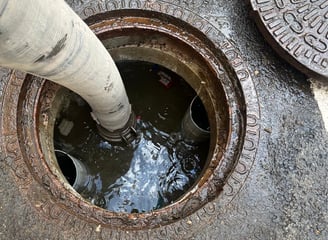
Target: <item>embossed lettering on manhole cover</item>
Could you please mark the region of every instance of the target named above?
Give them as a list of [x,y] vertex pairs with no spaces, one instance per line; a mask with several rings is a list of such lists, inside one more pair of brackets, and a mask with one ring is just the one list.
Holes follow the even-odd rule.
[[287,60],[297,68],[308,75],[328,80],[328,0],[251,0],[252,7],[256,14],[256,21],[261,31],[273,47]]

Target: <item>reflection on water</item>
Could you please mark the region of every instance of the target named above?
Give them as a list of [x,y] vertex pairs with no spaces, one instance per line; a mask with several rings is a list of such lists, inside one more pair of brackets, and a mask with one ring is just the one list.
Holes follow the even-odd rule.
[[[137,130],[138,134],[136,139],[130,144],[111,144],[100,137],[97,132],[96,127],[89,114],[90,109],[78,96],[71,94],[69,103],[58,116],[55,129],[55,147],[63,150],[82,161],[88,168],[92,177],[93,185],[92,190],[82,192],[81,195],[86,199],[96,205],[115,212],[148,212],[165,206],[175,201],[194,184],[200,173],[206,160],[208,149],[208,142],[200,145],[189,145],[182,140],[179,132],[182,118],[195,93],[179,76],[159,66],[141,62],[125,62],[118,65],[126,86],[129,98],[132,104],[134,111],[138,117]],[[66,137],[57,128],[63,120],[73,122],[74,126]]]
[[171,137],[167,134],[156,129],[149,123],[140,122],[138,127],[139,131],[138,139],[135,140],[130,147],[133,152],[133,156],[131,162],[129,170],[108,187],[104,195],[106,203],[104,207],[110,210],[118,212],[148,212],[166,205],[177,199],[194,181],[200,171],[199,163],[200,161],[197,151],[197,147],[188,145],[181,141]]

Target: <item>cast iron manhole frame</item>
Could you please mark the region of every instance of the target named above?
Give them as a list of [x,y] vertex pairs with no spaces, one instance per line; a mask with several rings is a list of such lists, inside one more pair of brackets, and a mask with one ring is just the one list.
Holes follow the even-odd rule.
[[[31,81],[31,85],[22,91],[26,78],[31,78],[27,75],[16,71],[11,71],[7,78],[3,79],[6,83],[5,91],[2,103],[3,113],[1,117],[1,151],[5,156],[5,162],[13,171],[14,176],[21,189],[21,193],[27,197],[38,211],[63,227],[73,221],[93,224],[93,226],[103,226],[102,230],[96,229],[103,236],[112,236],[112,230],[119,231],[127,238],[129,229],[139,232],[140,236],[145,236],[149,238],[153,236],[164,239],[169,236],[178,236],[200,228],[202,224],[207,224],[216,217],[218,210],[228,204],[238,193],[246,180],[255,159],[259,137],[259,123],[260,115],[257,97],[251,75],[239,52],[229,40],[217,29],[211,23],[190,11],[163,1],[158,1],[153,4],[148,1],[138,1],[136,8],[144,11],[140,12],[154,16],[158,14],[166,15],[169,21],[176,18],[188,23],[196,30],[205,36],[206,44],[213,44],[216,58],[224,63],[223,70],[231,77],[226,80],[226,89],[231,88],[237,84],[243,92],[239,93],[245,102],[245,106],[230,109],[235,117],[231,118],[231,126],[237,126],[242,109],[245,119],[241,141],[236,152],[224,151],[224,155],[233,156],[234,161],[230,162],[231,166],[226,161],[221,161],[217,167],[228,170],[228,176],[221,177],[222,171],[212,170],[210,178],[216,180],[213,182],[209,181],[207,189],[214,188],[217,193],[215,200],[208,199],[197,210],[178,217],[172,220],[172,216],[179,215],[167,215],[168,220],[163,227],[159,224],[150,225],[148,220],[135,226],[136,217],[142,217],[138,215],[133,215],[124,216],[124,221],[119,215],[115,218],[108,220],[95,208],[89,209],[90,205],[76,194],[77,202],[68,201],[66,191],[70,191],[70,186],[66,186],[61,182],[57,186],[56,174],[49,175],[45,170],[49,169],[42,151],[37,147],[39,143],[35,137],[38,133],[37,124],[47,124],[49,115],[41,113],[40,121],[33,119],[37,112],[31,110],[42,86],[46,82],[40,81]],[[85,18],[105,12],[117,12],[129,8],[128,4],[123,6],[117,5],[107,5],[102,8],[91,5],[79,6],[81,16]],[[51,104],[46,100],[51,98],[52,90],[45,93],[44,104]],[[188,204],[195,205],[195,199],[191,199]],[[203,194],[200,190],[198,198],[201,198]],[[41,179],[35,173],[43,174]],[[157,227],[150,232],[147,229]],[[27,95],[32,96],[22,101]],[[236,103],[232,102],[228,103],[232,105]],[[108,222],[98,221],[102,219]],[[227,76],[222,74],[223,79]],[[23,110],[18,113],[17,109]],[[231,136],[232,139],[237,136]],[[216,183],[220,183],[217,187]]]

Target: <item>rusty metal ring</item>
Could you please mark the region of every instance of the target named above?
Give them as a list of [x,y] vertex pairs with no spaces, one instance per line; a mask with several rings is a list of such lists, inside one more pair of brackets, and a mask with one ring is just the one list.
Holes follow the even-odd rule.
[[[118,234],[129,234],[126,230],[137,230],[140,238],[153,236],[163,240],[173,234],[180,234],[189,231],[192,226],[194,232],[201,227],[200,222],[208,222],[216,218],[216,212],[232,200],[240,190],[246,180],[255,158],[259,136],[259,111],[257,97],[250,74],[240,54],[222,33],[204,19],[185,9],[180,8],[158,0],[156,5],[151,5],[146,0],[141,9],[147,11],[134,10],[130,11],[120,10],[120,6],[113,5],[114,9],[98,10],[94,8],[92,12],[95,17],[89,18],[89,23],[94,24],[94,30],[106,34],[106,25],[100,19],[113,20],[113,25],[109,28],[115,28],[114,23],[118,26],[122,23],[122,16],[127,16],[130,20],[137,15],[147,19],[151,24],[148,28],[154,27],[154,23],[162,24],[160,29],[161,33],[186,44],[204,59],[217,76],[213,83],[221,87],[227,100],[228,112],[228,134],[216,143],[211,155],[211,159],[202,177],[186,197],[167,207],[151,213],[143,214],[124,214],[112,213],[94,206],[84,200],[61,180],[61,174],[55,167],[56,163],[51,154],[51,145],[47,140],[52,138],[46,135],[42,128],[48,128],[52,118],[51,107],[59,87],[49,83],[21,73],[13,71],[7,81],[6,88],[2,104],[3,109],[7,114],[1,116],[1,141],[6,143],[1,152],[16,161],[8,161],[7,165],[12,169],[18,184],[22,186],[22,193],[31,201],[38,211],[43,213],[54,221],[59,221],[63,227],[70,221],[89,223],[94,226],[101,225],[103,229],[99,232],[102,237],[112,235],[112,230],[122,231]],[[169,6],[175,9],[172,17],[171,8],[165,8],[171,12],[161,13],[157,11],[158,7]],[[217,135],[225,136],[227,129],[217,129]],[[173,28],[179,30],[179,35],[170,35]],[[131,22],[131,26],[127,23],[126,28],[139,28]],[[87,14],[89,7],[80,9]],[[174,14],[179,14],[178,18],[174,18]],[[106,15],[95,15],[102,12]],[[156,27],[150,30],[157,31]],[[119,26],[115,31],[120,31]],[[181,13],[185,13],[182,18]],[[151,232],[147,230],[153,228]]]

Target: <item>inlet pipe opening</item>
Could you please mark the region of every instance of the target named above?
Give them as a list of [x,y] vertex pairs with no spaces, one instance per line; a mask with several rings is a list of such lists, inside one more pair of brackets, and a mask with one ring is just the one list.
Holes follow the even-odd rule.
[[57,161],[62,172],[66,179],[69,183],[76,191],[80,193],[86,190],[90,191],[91,186],[92,184],[90,176],[89,171],[85,165],[79,160],[70,155],[63,151],[59,150],[55,150],[55,154],[57,159]]
[[182,132],[182,136],[183,138],[186,142],[195,144],[198,143],[203,142],[209,139],[210,135],[210,126],[206,110],[199,96],[196,96],[192,101],[187,111],[186,112],[181,125]]

